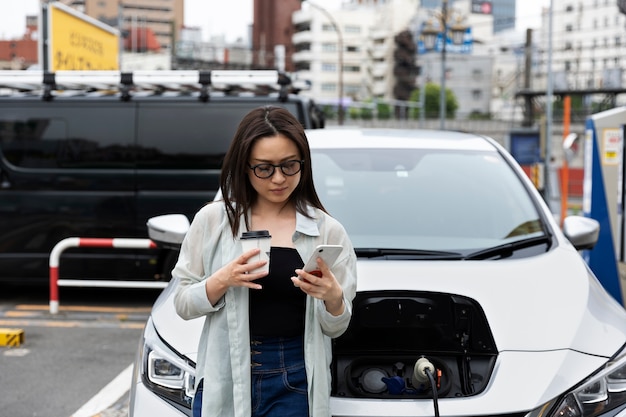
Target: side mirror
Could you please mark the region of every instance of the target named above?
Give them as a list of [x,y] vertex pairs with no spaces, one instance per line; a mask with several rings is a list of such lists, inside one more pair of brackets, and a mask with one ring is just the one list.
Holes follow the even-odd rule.
[[152,217],[147,222],[148,234],[151,240],[161,246],[175,249],[179,249],[190,225],[188,218],[182,214],[169,214]]
[[581,250],[592,249],[598,241],[600,225],[598,221],[587,217],[573,215],[565,218],[563,222],[563,234],[567,237],[577,250]]

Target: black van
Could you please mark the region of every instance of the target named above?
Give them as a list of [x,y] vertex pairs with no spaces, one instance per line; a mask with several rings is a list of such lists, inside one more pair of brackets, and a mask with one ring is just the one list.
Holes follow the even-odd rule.
[[[48,280],[50,252],[57,243],[67,237],[104,238],[147,238],[146,221],[152,216],[170,213],[184,213],[191,219],[198,209],[213,198],[217,190],[222,159],[239,121],[252,108],[268,104],[281,105],[297,116],[305,128],[321,128],[324,124],[322,114],[311,100],[296,94],[287,77],[275,71],[159,71],[152,73],[67,72],[54,74],[28,71],[4,71],[0,76],[0,99],[0,281],[28,281]],[[63,279],[167,280],[174,260],[174,254],[153,250],[73,248],[63,252],[59,270]],[[263,91],[250,92],[250,86]]]

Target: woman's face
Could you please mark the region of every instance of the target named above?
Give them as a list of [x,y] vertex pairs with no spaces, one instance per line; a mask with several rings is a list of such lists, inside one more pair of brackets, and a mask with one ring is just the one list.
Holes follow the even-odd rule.
[[[258,202],[265,202],[282,205],[287,201],[299,183],[301,176],[300,164],[301,156],[295,143],[283,135],[278,135],[259,139],[253,144],[248,162],[249,166],[256,167],[256,175],[254,169],[248,169],[249,182],[258,194]],[[259,176],[266,176],[273,172],[268,178],[259,178]],[[285,172],[292,173],[298,171],[292,175],[286,175]],[[275,165],[282,164],[282,169]]]

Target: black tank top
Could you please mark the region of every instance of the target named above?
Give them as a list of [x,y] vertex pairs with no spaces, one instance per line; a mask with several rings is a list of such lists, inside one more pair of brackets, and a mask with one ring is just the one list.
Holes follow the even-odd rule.
[[257,281],[263,288],[259,290],[249,289],[250,315],[250,335],[264,337],[276,337],[280,336],[289,337],[300,335],[304,333],[304,318],[306,295],[299,288],[294,286],[290,278],[295,275],[295,269],[303,267],[303,261],[294,248],[276,247],[271,247],[270,254],[270,265],[269,274]]

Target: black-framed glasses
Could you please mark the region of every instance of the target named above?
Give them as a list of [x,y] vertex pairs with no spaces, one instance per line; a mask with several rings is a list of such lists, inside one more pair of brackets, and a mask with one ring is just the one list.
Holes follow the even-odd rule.
[[273,176],[276,168],[280,168],[282,173],[287,176],[292,176],[296,174],[301,171],[304,160],[289,160],[278,164],[262,163],[253,166],[249,164],[249,168],[252,169],[255,175],[256,176],[261,179],[265,179],[269,178]]

